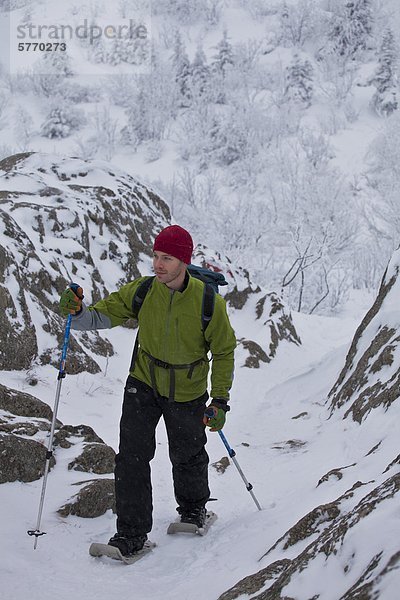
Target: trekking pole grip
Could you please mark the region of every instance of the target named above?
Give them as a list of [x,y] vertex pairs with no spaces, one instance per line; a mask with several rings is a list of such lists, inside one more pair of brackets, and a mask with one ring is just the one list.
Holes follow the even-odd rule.
[[70,314],[67,318],[63,341],[63,345],[59,369],[58,378],[59,379],[65,378],[66,374],[65,371],[66,357],[69,343],[71,323],[72,323],[72,315]]

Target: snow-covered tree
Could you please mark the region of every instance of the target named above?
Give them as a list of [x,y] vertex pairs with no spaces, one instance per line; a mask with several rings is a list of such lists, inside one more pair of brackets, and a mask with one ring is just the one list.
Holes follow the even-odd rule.
[[176,117],[176,87],[171,66],[163,61],[153,52],[153,65],[150,73],[136,78],[135,85],[135,91],[132,95],[126,111],[128,122],[121,132],[123,142],[129,144],[134,148],[143,141],[160,140],[164,137],[166,129],[171,119]]
[[128,33],[126,36],[115,38],[111,47],[106,56],[106,62],[107,62],[113,65],[118,65],[124,63],[140,66],[148,64],[150,60],[151,52],[151,47],[150,40],[146,37],[130,37]]
[[250,189],[252,183],[249,170],[254,173],[262,153],[263,147],[268,144],[269,126],[269,121],[264,111],[256,105],[239,105],[230,106],[225,113],[221,115],[216,112],[213,116],[213,122],[210,128],[209,134],[208,151],[213,160],[220,165],[230,167],[228,178],[232,186],[239,186],[244,173],[248,173],[244,177]]
[[370,0],[345,0],[340,11],[333,15],[329,39],[333,51],[341,56],[347,56],[353,58],[362,51],[368,49],[372,43],[371,34],[372,36],[373,18]]
[[212,150],[217,164],[226,166],[230,165],[244,156],[246,152],[247,140],[246,130],[243,122],[233,120],[229,117],[214,121],[214,126],[210,132],[210,136],[212,141]]
[[302,149],[304,152],[307,159],[314,168],[326,167],[331,159],[334,158],[335,154],[329,142],[329,138],[321,132],[317,133],[312,130],[302,128],[299,132],[298,138]]
[[290,46],[302,47],[305,42],[313,36],[315,25],[315,17],[317,8],[314,0],[299,0],[298,3],[289,5],[285,2],[283,2],[279,17],[280,19],[281,41],[282,44]]
[[227,78],[229,74],[232,74],[235,61],[234,49],[229,40],[227,30],[224,30],[222,38],[215,47],[216,53],[213,55],[211,63],[211,86],[213,101],[219,104],[225,104],[227,101]]
[[29,145],[33,134],[33,120],[29,112],[23,107],[18,105],[15,110],[14,119],[14,132],[17,144],[20,151],[25,151],[29,149]]
[[129,108],[132,103],[132,98],[137,94],[137,83],[140,76],[127,74],[117,74],[113,75],[109,75],[105,80],[102,89],[105,90],[112,103],[123,108]]
[[390,253],[397,246],[400,238],[400,146],[398,142],[400,134],[400,115],[397,111],[383,125],[379,134],[370,146],[367,158],[368,171],[366,173],[370,187],[373,191],[371,209],[366,208],[370,225],[370,231],[376,231],[378,238],[383,241],[389,239],[391,244]]
[[212,68],[219,73],[224,77],[226,73],[227,69],[233,68],[234,62],[234,54],[233,47],[230,42],[228,36],[226,28],[223,32],[223,36],[219,43],[215,46],[216,52],[213,57]]
[[50,98],[58,93],[58,87],[64,83],[67,78],[71,78],[74,74],[71,63],[71,59],[67,53],[61,52],[51,52],[43,53],[39,60],[35,64],[30,75],[33,89],[36,94]]
[[121,134],[122,142],[130,145],[134,148],[143,141],[152,139],[152,134],[150,122],[150,115],[146,95],[143,88],[139,89],[139,90],[130,106],[127,110],[128,121],[126,126],[122,129]]
[[184,57],[188,59],[186,51],[184,42],[183,42],[181,33],[180,33],[179,29],[176,29],[175,32],[173,44],[173,48],[171,58],[171,62],[173,67],[176,72]]
[[44,122],[41,127],[41,135],[51,139],[59,139],[68,137],[82,126],[85,121],[84,115],[82,111],[74,107],[65,104],[61,106],[53,106],[50,110]]
[[207,60],[205,54],[201,45],[199,43],[191,67],[191,76],[190,81],[191,95],[193,96],[205,98],[208,94],[210,83],[210,70],[207,64]]
[[209,14],[209,6],[210,0],[158,0],[152,3],[152,12],[156,15],[167,15],[171,17],[175,20],[184,25],[192,25],[199,21],[207,21]]
[[150,0],[118,0],[118,12],[121,17],[125,19],[131,17],[133,13],[135,15],[139,14],[145,11],[148,15],[150,12]]
[[177,86],[178,100],[178,105],[181,107],[189,106],[191,97],[190,85],[191,73],[191,66],[180,32],[177,30],[175,37],[172,59],[172,63],[175,75],[175,81]]
[[373,96],[371,103],[378,115],[383,116],[388,116],[398,109],[397,92],[398,87],[397,70],[397,50],[393,34],[391,29],[387,28],[383,35],[378,55],[378,67],[371,81],[376,88],[376,92]]
[[102,38],[98,38],[93,40],[93,44],[87,46],[87,52],[88,58],[92,63],[98,64],[107,63],[109,60],[109,52],[105,43]]
[[67,52],[48,52],[43,54],[42,61],[42,65],[38,68],[42,73],[49,74],[56,74],[65,77],[71,77],[74,73],[72,67],[72,62],[70,57]]
[[178,146],[179,155],[184,160],[191,160],[196,164],[199,171],[209,166],[212,160],[212,156],[210,150],[210,135],[214,123],[215,111],[215,107],[211,104],[207,102],[194,102],[182,115],[177,124]]
[[286,68],[285,87],[284,95],[291,101],[298,104],[302,104],[306,107],[310,107],[313,91],[313,68],[310,61],[301,59],[298,55],[295,55],[292,64]]
[[357,227],[357,207],[352,203],[350,193],[340,172],[334,170],[325,163],[314,165],[304,159],[303,151],[298,145],[285,141],[278,152],[270,154],[268,169],[270,173],[266,190],[271,217],[270,239],[264,241],[265,246],[263,251],[274,262],[270,276],[272,280],[280,276],[287,300],[296,309],[311,312],[329,305],[331,298],[339,298],[351,281],[351,273],[349,267],[349,259],[354,246]]
[[97,145],[97,154],[102,158],[106,160],[111,160],[115,153],[118,136],[118,120],[113,117],[110,104],[106,104],[99,108],[97,108],[91,118],[92,126],[94,133],[93,139]]
[[207,0],[206,7],[206,19],[209,24],[214,27],[219,23],[221,16],[222,8],[225,0]]

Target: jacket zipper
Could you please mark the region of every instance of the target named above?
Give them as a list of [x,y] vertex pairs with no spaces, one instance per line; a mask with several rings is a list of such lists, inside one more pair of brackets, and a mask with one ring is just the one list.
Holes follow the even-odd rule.
[[[167,312],[167,317],[166,321],[164,341],[163,356],[162,360],[168,362],[168,352],[167,354],[168,346],[169,334],[171,317],[172,309],[172,304],[175,292],[174,290],[170,294],[170,298],[168,307]],[[161,371],[165,372],[163,378],[163,383],[169,388],[169,377],[170,375],[168,370],[161,369]]]

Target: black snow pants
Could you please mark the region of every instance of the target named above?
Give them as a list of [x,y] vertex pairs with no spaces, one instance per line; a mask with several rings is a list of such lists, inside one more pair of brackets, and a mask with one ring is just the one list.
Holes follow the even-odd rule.
[[119,452],[116,457],[115,474],[116,507],[117,511],[117,529],[119,533],[127,535],[139,535],[148,533],[152,527],[152,514],[153,510],[150,461],[154,458],[156,446],[156,427],[162,415],[166,426],[176,502],[180,507],[189,508],[204,506],[210,495],[208,484],[208,465],[209,459],[205,448],[206,440],[205,427],[202,421],[208,393],[192,401],[181,403],[169,401],[166,397],[156,397],[151,387],[140,381],[129,376],[126,382],[120,428]]

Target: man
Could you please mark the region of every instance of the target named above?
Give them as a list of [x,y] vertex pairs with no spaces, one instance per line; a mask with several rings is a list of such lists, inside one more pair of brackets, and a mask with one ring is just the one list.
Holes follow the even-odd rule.
[[[162,230],[155,239],[153,250],[153,265],[155,277],[145,296],[138,315],[139,331],[134,356],[125,389],[120,427],[119,453],[116,458],[115,481],[117,520],[117,532],[108,542],[127,556],[133,554],[142,548],[152,527],[152,492],[150,474],[150,464],[155,452],[155,432],[158,421],[163,416],[167,432],[175,495],[181,520],[203,527],[206,517],[205,505],[210,495],[208,484],[208,457],[205,447],[206,441],[205,424],[213,431],[219,430],[224,426],[233,374],[236,339],[228,318],[224,299],[216,293],[212,317],[205,329],[202,319],[204,283],[190,275],[187,270],[193,252],[193,242],[189,232],[174,224]],[[82,330],[114,327],[135,316],[132,305],[135,295],[146,277],[139,277],[89,308],[82,303],[82,290],[75,285],[63,292],[59,306],[64,315],[73,314],[72,328]],[[208,350],[212,354],[211,388],[212,403],[206,408],[208,398],[207,385],[209,367]]]

